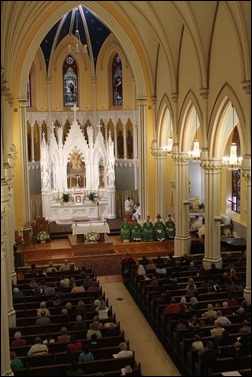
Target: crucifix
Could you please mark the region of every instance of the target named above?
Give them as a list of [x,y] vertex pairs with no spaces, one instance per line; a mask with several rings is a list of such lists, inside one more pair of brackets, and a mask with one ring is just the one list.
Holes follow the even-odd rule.
[[75,103],[74,105],[71,109],[74,113],[74,121],[76,121],[76,114],[79,109],[76,105]]

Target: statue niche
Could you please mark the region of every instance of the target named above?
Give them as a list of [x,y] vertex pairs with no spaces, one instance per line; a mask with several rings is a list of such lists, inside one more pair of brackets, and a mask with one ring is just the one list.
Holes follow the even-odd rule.
[[86,174],[86,168],[84,158],[82,154],[78,149],[74,149],[70,154],[67,164],[67,187],[68,189],[77,188],[85,188],[86,186],[86,182],[85,178]]

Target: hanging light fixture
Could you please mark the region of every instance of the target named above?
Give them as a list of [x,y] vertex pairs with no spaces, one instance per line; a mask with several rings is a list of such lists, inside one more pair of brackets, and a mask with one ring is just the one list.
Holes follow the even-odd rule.
[[197,122],[198,118],[196,113],[196,137],[193,146],[193,150],[188,151],[188,155],[189,159],[194,160],[199,160],[201,155],[201,151],[199,146],[199,142],[197,136],[197,129],[198,127]]
[[80,39],[80,34],[78,26],[78,8],[76,8],[76,21],[75,38],[76,38],[75,45],[75,52],[76,54],[80,54],[82,49],[84,54],[87,54],[88,52],[86,43],[85,45],[82,45],[81,38]]
[[[223,159],[223,165],[227,167],[229,171],[230,170],[236,170],[240,168],[241,166],[242,161],[242,157],[238,157],[237,154],[237,145],[233,141],[230,147],[230,155],[228,156],[224,156]],[[234,118],[234,108],[232,104],[232,111],[233,129],[233,134],[234,132],[235,125]]]

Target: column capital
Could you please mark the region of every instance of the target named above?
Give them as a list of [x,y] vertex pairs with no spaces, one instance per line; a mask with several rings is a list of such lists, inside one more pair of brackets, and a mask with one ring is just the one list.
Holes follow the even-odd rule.
[[18,98],[19,107],[22,108],[26,108],[27,102],[27,98]]
[[200,91],[200,96],[204,99],[208,99],[209,91],[209,89],[207,88],[202,88],[198,91]]
[[251,80],[245,80],[247,81],[242,81],[241,84],[242,88],[245,92],[247,94],[251,94]]
[[187,152],[179,152],[175,151],[177,152],[172,152],[172,157],[176,162],[185,163],[189,163],[189,159],[188,154]]
[[251,182],[251,155],[248,154],[247,153],[243,159],[242,164],[242,176],[245,177],[246,181]]
[[151,99],[152,104],[155,105],[156,105],[157,97],[156,96],[152,96]]
[[173,101],[173,102],[177,103],[178,99],[178,93],[171,93],[171,98]]
[[218,158],[211,158],[207,159],[202,159],[200,164],[203,169],[210,172],[216,171],[216,172],[221,170],[223,166],[222,164],[222,160]]
[[140,107],[142,105],[143,106],[147,104],[147,97],[138,97],[137,99],[137,103]]

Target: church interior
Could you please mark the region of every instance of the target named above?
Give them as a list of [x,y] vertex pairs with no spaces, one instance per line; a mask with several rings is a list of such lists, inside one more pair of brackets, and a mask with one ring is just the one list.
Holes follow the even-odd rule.
[[[231,351],[235,340],[243,341],[243,332],[251,331],[251,50],[251,1],[109,2],[3,1],[1,5],[1,294],[1,376],[20,375],[124,375],[126,366],[130,365],[131,375],[251,375],[251,343],[239,349],[240,363]],[[60,267],[67,258],[69,265],[65,275],[76,280],[75,287],[84,286],[84,291],[74,295],[69,286],[61,291],[76,309],[78,298],[91,307],[91,301],[103,298],[108,307],[108,317],[101,319],[102,345],[93,351],[94,361],[75,360],[62,345],[48,343],[47,357],[42,364],[41,356],[27,357],[36,336],[50,332],[56,339],[63,324],[86,345],[86,337],[78,335],[75,317],[61,318],[59,308],[44,295],[44,287],[36,298],[30,285],[31,279],[49,286],[61,286],[62,271]],[[210,367],[203,354],[192,352],[193,335],[188,335],[188,328],[177,328],[179,322],[192,327],[191,314],[203,318],[209,304],[217,306],[228,300],[231,293],[222,280],[225,272],[234,283],[235,312],[226,312],[231,321],[226,329],[232,339],[228,345],[210,336],[214,322],[205,322],[200,335],[205,350],[214,339],[218,344],[218,355]],[[35,313],[41,301],[48,301],[52,315],[44,332],[35,325],[37,318]],[[193,308],[186,284],[192,276],[197,290],[198,311]],[[106,343],[106,325],[109,320],[117,324],[122,332]],[[186,298],[185,315],[167,312],[163,305],[182,304],[181,298]],[[117,353],[119,342],[126,342],[127,350],[135,351],[125,359],[111,356]],[[27,339],[21,348],[12,345],[18,330]],[[144,261],[146,256],[157,265],[147,271]],[[83,322],[92,327],[93,315],[89,314]],[[51,262],[58,268],[43,275]],[[85,281],[87,274],[94,277],[92,284]],[[29,271],[33,263],[40,271]],[[16,288],[23,294],[14,296]],[[142,264],[144,273],[137,269]]]

